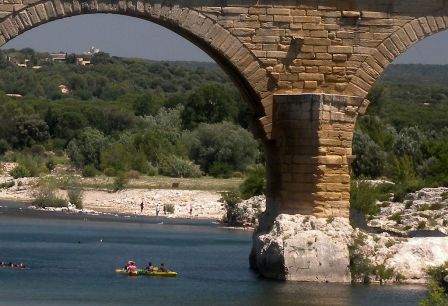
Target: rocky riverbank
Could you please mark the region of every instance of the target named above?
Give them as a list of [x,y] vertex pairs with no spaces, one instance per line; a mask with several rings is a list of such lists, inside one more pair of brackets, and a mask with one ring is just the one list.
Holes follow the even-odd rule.
[[340,282],[355,281],[421,283],[426,282],[426,268],[441,265],[448,260],[448,192],[448,188],[425,188],[416,192],[408,194],[402,203],[387,201],[376,203],[380,208],[379,214],[370,218],[368,225],[372,228],[367,232],[352,228],[348,219],[338,218],[319,219],[314,217],[297,215],[279,215],[274,221],[274,225],[266,230],[256,233],[253,254],[253,265],[263,274],[269,277],[301,281]]
[[407,194],[403,202],[398,202],[386,201],[376,203],[382,208],[378,215],[372,217],[368,224],[371,227],[379,228],[383,230],[403,236],[407,236],[416,231],[436,231],[448,236],[448,188],[443,187],[439,188],[424,188],[416,192]]
[[376,234],[370,234],[352,228],[347,218],[317,218],[312,216],[292,215],[279,215],[275,220],[269,232],[259,232],[255,234],[255,241],[252,256],[252,266],[266,277],[289,280],[325,282],[362,282],[366,281],[374,282],[426,283],[426,268],[441,265],[448,260],[448,237],[402,238],[392,236],[388,233]]

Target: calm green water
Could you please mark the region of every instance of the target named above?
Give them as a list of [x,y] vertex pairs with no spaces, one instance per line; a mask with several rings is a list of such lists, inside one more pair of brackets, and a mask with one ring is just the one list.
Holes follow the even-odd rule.
[[[225,305],[415,305],[425,295],[424,288],[416,286],[377,286],[289,283],[263,280],[248,269],[248,256],[251,245],[251,234],[222,229],[206,221],[200,225],[170,224],[156,224],[162,220],[148,219],[133,219],[121,217],[106,217],[98,218],[82,216],[68,218],[58,213],[50,218],[48,214],[36,212],[19,212],[15,209],[6,210],[3,206],[0,210],[0,260],[24,262],[30,266],[30,270],[18,270],[0,269],[0,306],[19,305],[29,306],[42,305]],[[178,278],[170,279],[147,277],[134,278],[114,274],[114,268],[123,265],[130,258],[142,264],[150,260],[156,264],[163,262],[179,274]]]

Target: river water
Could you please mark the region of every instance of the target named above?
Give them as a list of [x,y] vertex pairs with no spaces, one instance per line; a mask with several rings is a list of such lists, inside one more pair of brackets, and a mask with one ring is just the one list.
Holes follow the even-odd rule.
[[[195,222],[149,218],[129,218],[121,216],[97,217],[82,215],[70,216],[31,211],[26,209],[18,210],[21,206],[3,202],[0,208],[0,261],[26,262],[30,268],[26,270],[0,269],[0,306],[75,305],[308,305],[352,305],[356,306],[415,305],[425,296],[424,286],[394,286],[334,284],[313,284],[270,281],[261,278],[248,269],[248,256],[251,245],[251,233],[223,229],[209,221]],[[124,265],[130,259],[143,266],[150,259],[155,265],[163,262],[170,268],[178,272],[178,278],[130,277],[114,274],[114,268]]]

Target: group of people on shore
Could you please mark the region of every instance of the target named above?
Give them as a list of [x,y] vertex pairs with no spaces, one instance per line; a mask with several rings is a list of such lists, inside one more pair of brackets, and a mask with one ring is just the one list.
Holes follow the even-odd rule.
[[[160,205],[158,204],[156,204],[156,216],[159,216],[160,212]],[[142,201],[140,205],[140,213],[143,213],[144,207],[144,202]],[[190,216],[192,216],[193,210],[192,204],[191,206],[190,204],[189,212]],[[166,205],[163,205],[163,214],[166,215],[167,211]]]
[[27,268],[25,264],[21,263],[6,262],[0,261],[0,267],[3,268],[8,268],[23,269]]
[[[146,267],[145,267],[144,271],[147,272],[156,272],[154,271],[161,272],[169,272],[169,270],[165,267],[164,263],[161,263],[161,265],[157,267],[158,266],[153,266],[151,262],[150,261]],[[137,273],[138,271],[138,269],[135,262],[133,261],[128,261],[127,265],[124,268],[125,271],[129,273]]]

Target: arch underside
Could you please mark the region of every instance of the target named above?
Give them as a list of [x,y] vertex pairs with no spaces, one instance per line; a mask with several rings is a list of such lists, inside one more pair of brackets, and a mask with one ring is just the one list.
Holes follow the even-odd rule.
[[242,96],[250,104],[255,124],[255,133],[262,137],[267,138],[262,122],[266,112],[261,100],[268,95],[261,93],[257,88],[261,87],[268,82],[266,74],[261,71],[259,62],[252,52],[243,45],[238,38],[224,28],[215,20],[189,7],[153,5],[142,2],[120,1],[113,3],[109,1],[97,1],[85,2],[56,0],[50,1],[37,2],[9,15],[0,20],[0,46],[24,32],[43,24],[60,19],[79,15],[100,13],[109,14],[116,14],[134,17],[152,22],[170,30],[190,41],[209,55],[229,76],[241,92]]
[[416,18],[411,18],[400,26],[380,43],[374,50],[369,53],[349,83],[347,90],[354,95],[362,97],[366,97],[371,88],[380,77],[386,68],[398,57],[414,45],[428,37],[447,29],[448,25],[448,13],[447,15],[431,16]]

